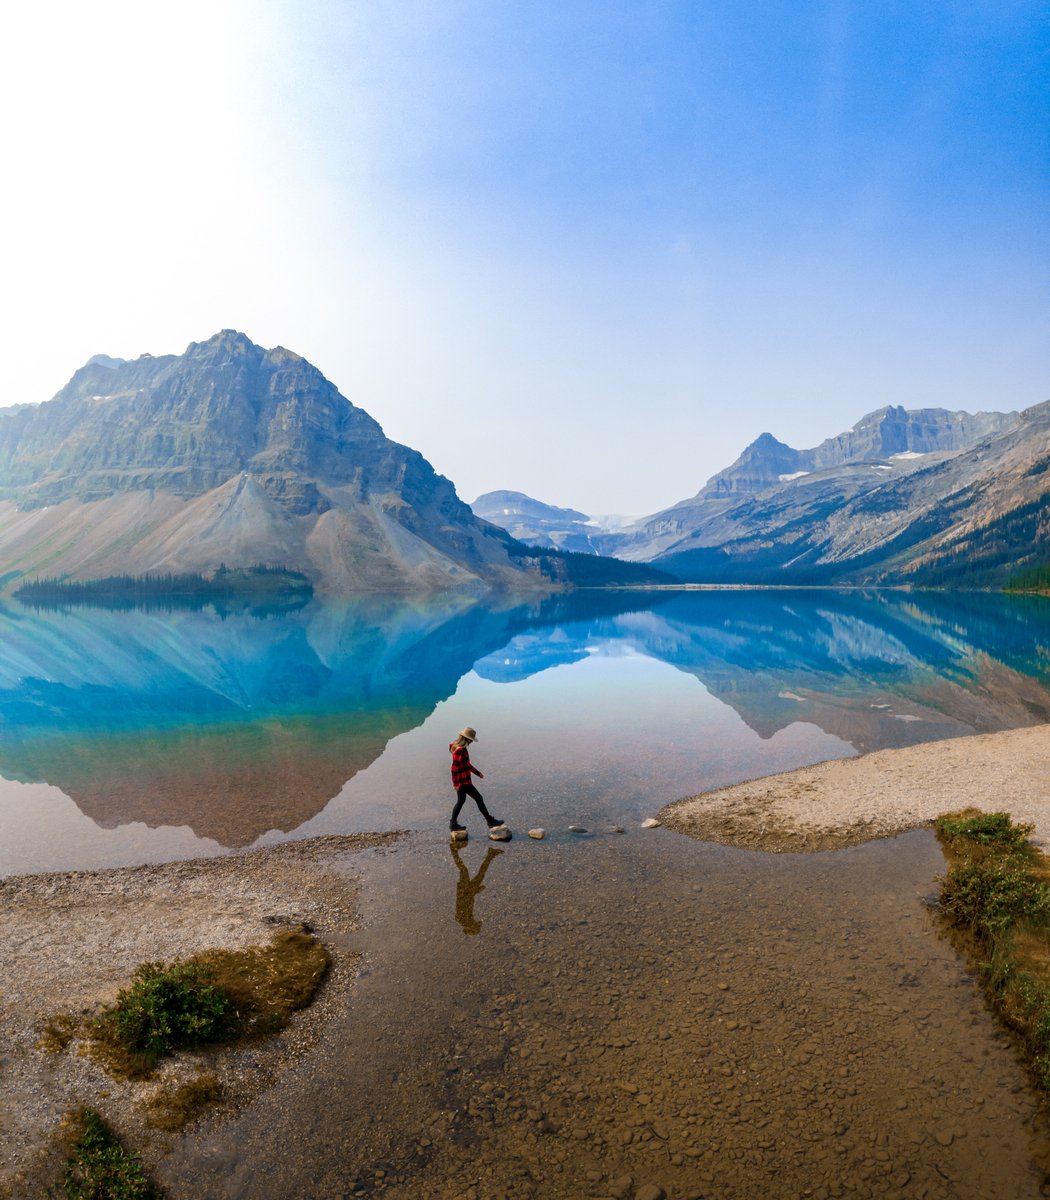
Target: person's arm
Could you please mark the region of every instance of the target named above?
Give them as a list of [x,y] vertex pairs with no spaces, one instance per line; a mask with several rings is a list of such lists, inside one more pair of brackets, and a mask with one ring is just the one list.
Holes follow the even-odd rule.
[[483,773],[479,770],[470,762],[470,769],[472,773],[478,776],[478,778],[484,778]]

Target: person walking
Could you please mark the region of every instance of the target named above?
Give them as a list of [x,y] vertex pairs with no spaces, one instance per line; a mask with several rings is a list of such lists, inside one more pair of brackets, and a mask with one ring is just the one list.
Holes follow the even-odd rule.
[[504,821],[491,815],[486,808],[482,795],[473,784],[471,776],[475,775],[480,779],[485,776],[470,762],[469,747],[477,738],[476,730],[466,726],[448,746],[452,756],[451,771],[452,785],[456,792],[456,800],[450,821],[450,831],[454,833],[463,831],[464,827],[457,822],[465,800],[469,796],[474,799],[481,814],[490,830],[504,825]]

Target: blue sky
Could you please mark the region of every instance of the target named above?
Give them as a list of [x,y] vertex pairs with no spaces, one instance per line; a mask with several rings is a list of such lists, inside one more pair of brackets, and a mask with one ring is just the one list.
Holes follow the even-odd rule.
[[421,450],[466,498],[502,486],[593,512],[648,513],[691,494],[764,429],[797,447],[813,445],[883,404],[1012,410],[1050,398],[1047,329],[1047,36],[1042,5],[1024,2],[691,3],[313,2],[226,0],[166,7],[102,0],[95,5],[43,4],[3,19],[0,84],[11,121],[0,136],[16,187],[4,237],[7,368],[1,403],[45,399],[91,354],[174,353],[226,326],[303,353],[394,437]]

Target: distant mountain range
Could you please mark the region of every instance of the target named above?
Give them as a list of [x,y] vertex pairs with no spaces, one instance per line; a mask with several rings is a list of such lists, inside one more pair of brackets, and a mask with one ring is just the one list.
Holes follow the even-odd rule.
[[[573,580],[572,560],[528,551],[497,527],[479,519],[419,453],[388,439],[370,415],[352,404],[309,362],[285,348],[263,349],[238,332],[226,330],[178,355],[145,355],[131,362],[96,354],[49,402],[0,411],[0,586],[43,577],[77,581],[122,576],[193,573],[266,564],[301,573],[319,590],[334,593],[500,588],[541,591]],[[598,572],[600,577],[657,578],[652,569],[611,564]],[[594,565],[584,564],[588,580],[595,578]]]
[[181,354],[125,360],[96,354],[51,401],[0,409],[0,592],[34,580],[69,582],[205,574],[256,567],[275,567],[322,593],[510,590],[539,591],[576,584],[699,582],[1000,586],[1015,574],[1050,564],[1050,402],[1018,413],[883,408],[810,450],[796,450],[765,432],[693,497],[625,526],[508,491],[487,493],[469,507],[419,453],[385,437],[380,426],[299,355],[280,347],[266,349],[227,329]]
[[[566,535],[587,529],[592,551],[656,565],[680,579],[694,582],[902,584],[958,586],[1000,586],[1023,569],[1050,563],[1050,401],[1019,413],[970,413],[888,407],[868,415],[850,430],[807,450],[795,450],[765,432],[728,468],[714,476],[697,495],[620,531],[603,532],[588,526],[586,515],[572,510],[574,524],[566,525]],[[536,502],[517,502],[516,536],[524,541],[550,537],[550,521]]]
[[471,508],[477,516],[507,530],[517,539],[527,544],[593,555],[600,553],[594,541],[603,531],[598,520],[574,509],[560,508],[540,502],[520,492],[501,490],[484,494],[473,501]]

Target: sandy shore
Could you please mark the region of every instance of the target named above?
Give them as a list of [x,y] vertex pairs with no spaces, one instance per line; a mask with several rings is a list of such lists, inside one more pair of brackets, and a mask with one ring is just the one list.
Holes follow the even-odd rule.
[[[400,835],[387,833],[318,838],[224,857],[106,870],[15,876],[0,880],[0,1123],[0,1195],[40,1195],[40,1179],[56,1170],[49,1148],[65,1112],[82,1103],[97,1108],[137,1145],[161,1151],[156,1134],[147,1127],[145,1105],[158,1088],[183,1082],[202,1069],[217,1071],[230,1105],[240,1107],[271,1082],[283,1064],[307,1050],[328,1013],[345,1003],[357,962],[348,937],[356,929],[358,892],[352,856],[391,845]],[[214,1054],[184,1054],[168,1061],[149,1081],[114,1081],[74,1043],[57,1056],[35,1048],[47,1019],[58,1014],[89,1015],[113,1000],[141,962],[184,958],[209,948],[234,949],[268,942],[277,929],[301,924],[312,927],[333,956],[332,970],[320,997],[279,1036],[262,1045]]]
[[773,852],[810,851],[840,848],[925,825],[941,813],[970,806],[987,811],[1007,811],[1017,820],[1035,825],[1033,840],[1044,847],[1050,845],[1050,726],[1040,726],[869,753],[857,758],[833,761],[712,791],[668,805],[659,815],[668,827],[701,840]]

